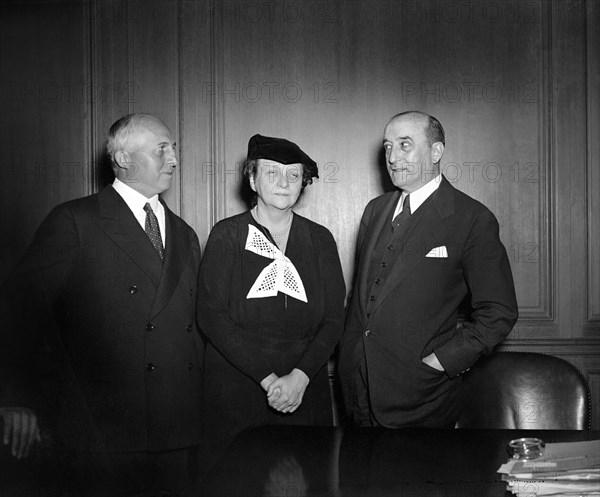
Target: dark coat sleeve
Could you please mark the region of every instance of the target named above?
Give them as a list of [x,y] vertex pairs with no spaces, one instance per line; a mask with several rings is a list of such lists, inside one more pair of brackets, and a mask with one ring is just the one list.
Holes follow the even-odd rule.
[[355,253],[355,260],[352,287],[348,300],[350,302],[357,286],[357,278],[360,266],[360,257],[362,246],[364,242],[366,232],[372,216],[373,206],[373,200],[365,208],[360,223],[357,238]]
[[338,371],[343,386],[345,386],[345,382],[351,378],[361,356],[356,348],[361,339],[360,330],[357,330],[358,324],[362,322],[360,310],[359,295],[359,275],[361,267],[361,253],[364,242],[367,229],[371,221],[374,201],[372,199],[366,207],[361,218],[355,251],[355,259],[351,287],[347,301],[345,321],[342,339],[341,341],[338,365]]
[[0,374],[0,404],[5,405],[38,407],[40,402],[39,379],[36,370],[45,339],[56,332],[56,324],[52,309],[62,287],[68,279],[79,253],[79,240],[75,221],[67,203],[57,207],[50,213],[37,230],[34,240],[0,289]]
[[345,287],[340,260],[335,241],[330,232],[324,229],[319,236],[315,237],[317,241],[317,257],[321,280],[324,286],[324,293],[325,299],[323,317],[313,338],[296,367],[304,372],[311,380],[324,364],[328,361],[339,341],[343,330]]
[[450,340],[435,350],[436,355],[449,376],[454,377],[462,373],[473,365],[482,353],[489,354],[510,332],[518,317],[518,310],[512,274],[506,251],[499,237],[499,226],[495,216],[485,208],[474,220],[468,236],[462,258],[464,276],[471,295],[471,303],[472,311],[469,318]]

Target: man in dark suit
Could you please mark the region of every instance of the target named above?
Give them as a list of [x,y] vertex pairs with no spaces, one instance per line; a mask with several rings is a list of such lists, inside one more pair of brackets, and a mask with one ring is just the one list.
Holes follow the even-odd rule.
[[[510,331],[518,316],[513,279],[505,249],[500,240],[498,221],[485,206],[457,190],[439,172],[445,144],[444,130],[438,120],[420,112],[405,112],[392,118],[385,128],[383,144],[388,172],[398,190],[381,195],[366,206],[360,225],[357,250],[357,270],[340,351],[339,367],[346,408],[353,423],[364,426],[402,427],[406,426],[453,427],[458,415],[461,374],[473,366],[481,354],[488,354]],[[472,310],[462,326],[457,326],[458,308],[467,296]]]
[[[200,249],[196,233],[158,197],[170,187],[177,161],[175,145],[168,128],[155,116],[135,113],[119,119],[110,129],[107,146],[116,177],[114,183],[97,194],[61,204],[50,213],[36,233],[34,241],[1,289],[0,356],[0,402],[4,428],[4,443],[10,445],[14,456],[25,456],[38,436],[37,421],[47,409],[56,415],[54,441],[74,456],[80,470],[91,479],[82,485],[115,485],[111,495],[147,490],[183,491],[200,437],[201,340],[194,320]],[[50,403],[42,402],[49,392],[33,371],[41,349],[55,366]]]

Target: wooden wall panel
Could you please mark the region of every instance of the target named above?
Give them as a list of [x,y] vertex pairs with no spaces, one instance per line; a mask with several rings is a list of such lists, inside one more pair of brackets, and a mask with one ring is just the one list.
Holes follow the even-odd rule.
[[[553,32],[555,38],[553,64],[556,69],[553,74],[554,82],[554,136],[555,144],[554,171],[556,176],[553,207],[556,218],[556,229],[554,235],[558,271],[556,290],[558,321],[563,337],[580,336],[584,322],[584,311],[586,299],[586,286],[582,270],[585,266],[586,237],[585,224],[585,194],[586,188],[585,167],[586,159],[585,42],[584,3],[579,1],[569,2],[557,2],[553,4]],[[573,69],[568,71],[557,70],[566,64]],[[567,142],[561,138],[569,136]]]
[[217,174],[211,147],[215,112],[213,110],[214,103],[210,97],[211,82],[214,78],[211,64],[213,60],[211,42],[215,22],[212,7],[208,2],[180,2],[179,11],[180,26],[179,30],[180,46],[179,60],[180,74],[179,86],[180,130],[180,171],[182,187],[182,197],[181,214],[187,222],[196,229],[203,248],[211,228],[216,222],[213,193]]
[[92,159],[95,169],[92,186],[92,191],[99,191],[114,179],[109,160],[105,155],[105,144],[109,128],[118,118],[132,112],[139,97],[137,89],[130,72],[130,30],[133,19],[129,3],[122,4],[92,0],[90,4],[90,28],[92,44],[90,52],[91,58],[90,64],[91,78],[95,90],[91,103],[91,122],[93,141],[93,154]]
[[89,73],[87,7],[85,3],[56,1],[52,2],[3,2],[0,8],[0,147],[2,154],[0,161],[0,222],[4,241],[0,255],[0,280],[4,279],[33,237],[34,232],[53,206],[65,200],[85,195],[88,191],[90,157],[89,126],[89,98],[90,88]]
[[586,274],[587,284],[586,314],[587,320],[586,333],[597,337],[600,333],[600,139],[600,86],[600,31],[596,27],[600,21],[600,3],[592,0],[587,2],[586,29],[587,44],[586,49],[587,58],[586,62],[587,74],[587,157],[587,225],[588,233]]

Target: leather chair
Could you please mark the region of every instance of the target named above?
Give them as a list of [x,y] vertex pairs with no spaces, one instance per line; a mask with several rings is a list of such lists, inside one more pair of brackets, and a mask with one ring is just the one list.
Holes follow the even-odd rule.
[[497,429],[567,429],[580,430],[591,429],[591,398],[586,379],[578,369],[564,359],[539,353],[523,352],[496,352],[489,356],[483,356],[463,378],[463,385],[461,413],[456,428]]

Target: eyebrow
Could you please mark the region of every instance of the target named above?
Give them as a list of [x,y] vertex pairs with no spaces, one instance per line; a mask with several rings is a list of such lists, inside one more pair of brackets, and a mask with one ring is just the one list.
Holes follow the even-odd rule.
[[[407,136],[401,136],[396,138],[396,139],[401,140],[409,140],[413,141],[411,137]],[[384,144],[393,140],[384,139],[383,142]]]

